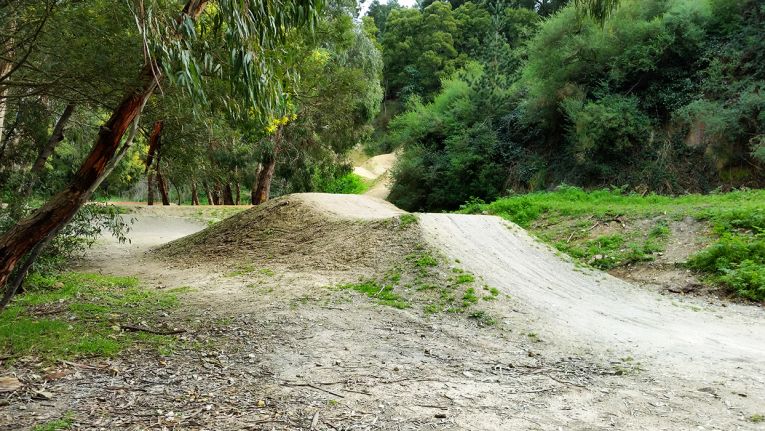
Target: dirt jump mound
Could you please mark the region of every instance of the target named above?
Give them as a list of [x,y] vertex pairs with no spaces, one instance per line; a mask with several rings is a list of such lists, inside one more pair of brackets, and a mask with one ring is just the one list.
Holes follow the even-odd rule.
[[409,250],[412,244],[419,240],[420,235],[415,223],[408,223],[405,212],[382,200],[365,196],[304,193],[281,197],[233,216],[194,234],[169,243],[153,251],[160,257],[187,264],[225,264],[249,262],[265,263],[298,269],[333,270],[362,272],[381,268]]

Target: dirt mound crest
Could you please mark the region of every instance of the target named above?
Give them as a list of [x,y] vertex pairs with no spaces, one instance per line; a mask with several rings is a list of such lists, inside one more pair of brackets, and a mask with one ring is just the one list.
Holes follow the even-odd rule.
[[169,243],[155,250],[156,255],[181,263],[194,264],[206,263],[221,264],[233,262],[254,262],[265,265],[281,265],[296,269],[334,270],[361,272],[370,271],[383,267],[409,250],[421,237],[415,223],[408,223],[399,216],[407,213],[384,201],[364,196],[316,194],[309,193],[284,196],[235,215],[194,234]]

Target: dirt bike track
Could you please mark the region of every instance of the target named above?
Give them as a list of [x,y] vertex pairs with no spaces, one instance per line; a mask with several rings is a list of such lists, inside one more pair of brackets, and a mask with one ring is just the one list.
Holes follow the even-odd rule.
[[[295,430],[299,429],[466,430],[764,430],[765,426],[749,419],[765,411],[765,315],[761,307],[732,304],[724,306],[678,295],[661,296],[594,270],[579,267],[512,224],[491,215],[416,214],[418,232],[430,247],[502,293],[500,300],[486,304],[500,322],[494,327],[480,327],[463,316],[444,314],[429,316],[420,307],[401,310],[380,306],[365,296],[326,288],[360,274],[253,260],[254,268],[268,267],[273,275],[254,273],[232,276],[224,260],[193,261],[182,265],[157,260],[148,250],[204,229],[205,224],[189,216],[190,207],[141,207],[126,217],[135,218],[130,245],[104,239],[78,270],[137,276],[146,286],[187,288],[182,308],[171,312],[170,318],[197,323],[188,341],[204,345],[214,339],[211,350],[186,350],[160,360],[129,355],[109,363],[120,375],[84,370],[48,389],[57,395],[53,407],[7,411],[14,417],[59,417],[69,410],[98,419],[81,429],[146,429]],[[398,219],[405,212],[374,196],[313,194],[288,195],[287,201],[301,204],[274,206],[275,210],[311,208],[313,220],[345,220],[351,228]],[[347,247],[376,247],[367,236],[349,237]],[[172,376],[157,380],[147,390],[145,376]],[[300,213],[283,213],[300,220]]]

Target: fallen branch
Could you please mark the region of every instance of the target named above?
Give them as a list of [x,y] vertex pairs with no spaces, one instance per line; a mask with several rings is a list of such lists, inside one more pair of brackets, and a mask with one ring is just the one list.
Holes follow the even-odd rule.
[[183,333],[187,331],[184,329],[178,329],[167,331],[160,331],[145,327],[141,326],[128,325],[124,324],[119,324],[120,328],[126,331],[137,332],[144,332],[153,334],[158,335],[173,335]]
[[322,388],[309,383],[308,383],[283,382],[286,386],[305,387],[309,387],[329,394],[335,396],[342,398],[346,398],[344,396],[339,394]]

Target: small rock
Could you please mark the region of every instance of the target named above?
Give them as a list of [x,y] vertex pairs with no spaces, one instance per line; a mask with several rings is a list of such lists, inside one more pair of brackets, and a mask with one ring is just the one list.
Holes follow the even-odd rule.
[[261,399],[256,401],[256,407],[261,408],[265,407],[266,405],[266,401]]

